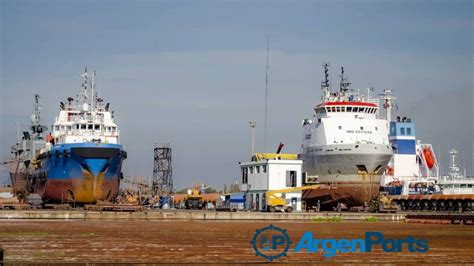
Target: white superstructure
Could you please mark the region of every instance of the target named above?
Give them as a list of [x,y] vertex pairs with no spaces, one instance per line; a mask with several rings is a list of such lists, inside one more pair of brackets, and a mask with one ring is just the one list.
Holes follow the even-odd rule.
[[[84,74],[80,76],[84,78],[82,85],[83,90],[81,94],[76,96],[76,100],[69,96],[66,104],[61,102],[59,115],[55,120],[52,130],[54,139],[56,144],[73,143],[86,143],[91,142],[117,144],[119,143],[119,131],[115,122],[113,114],[109,107],[110,103],[104,104],[103,99],[97,96],[95,89],[95,71],[92,75],[88,73],[86,68]],[[88,90],[89,80],[91,76],[90,82],[91,91]]]

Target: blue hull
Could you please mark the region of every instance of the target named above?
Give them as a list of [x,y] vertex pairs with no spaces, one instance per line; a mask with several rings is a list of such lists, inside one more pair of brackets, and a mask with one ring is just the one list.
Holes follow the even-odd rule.
[[42,196],[43,201],[59,202],[94,203],[98,201],[114,199],[118,193],[120,182],[122,163],[126,157],[126,153],[120,144],[80,143],[72,143],[55,145],[49,152],[40,155],[41,164],[41,168],[32,173],[37,181],[35,190]]

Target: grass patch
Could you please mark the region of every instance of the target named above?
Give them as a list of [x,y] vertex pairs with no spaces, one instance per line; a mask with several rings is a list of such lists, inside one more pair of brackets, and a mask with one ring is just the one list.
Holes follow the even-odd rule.
[[378,222],[378,221],[377,217],[371,216],[367,217],[365,217],[363,221],[369,223],[373,223]]
[[335,223],[343,221],[341,216],[333,216],[331,217],[315,217],[310,220],[313,222],[335,222]]

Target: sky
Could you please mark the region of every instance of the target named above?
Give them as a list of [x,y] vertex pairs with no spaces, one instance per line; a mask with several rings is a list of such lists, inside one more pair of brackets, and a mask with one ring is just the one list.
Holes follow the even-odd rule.
[[[256,121],[256,151],[264,151],[264,107],[267,35],[270,40],[268,98],[268,125],[267,152],[275,151],[279,142],[285,143],[284,152],[298,153],[302,140],[301,120],[310,117],[321,96],[320,83],[323,78],[322,61],[330,62],[330,82],[337,85],[340,66],[344,66],[353,88],[363,90],[373,86],[378,94],[388,88],[393,90],[397,98],[398,109],[394,115],[411,117],[416,124],[417,138],[433,145],[442,169],[447,170],[449,148],[459,148],[460,160],[469,175],[474,166],[473,53],[473,2],[456,0],[372,1],[343,0],[327,1],[136,1],[87,0],[51,1],[0,0],[0,161],[9,160],[11,145],[16,141],[16,123],[28,123],[33,109],[33,94],[41,94],[43,122],[50,126],[59,110],[59,102],[79,93],[84,66],[97,71],[96,83],[100,94],[115,112],[121,135],[121,142],[128,153],[123,169],[125,176],[153,176],[153,148],[156,143],[170,143],[173,150],[173,177],[176,189],[188,187],[196,183],[207,183],[218,189],[239,179],[239,162],[249,160],[251,151],[251,131],[248,121]],[[0,184],[8,179],[8,171],[0,171]]]

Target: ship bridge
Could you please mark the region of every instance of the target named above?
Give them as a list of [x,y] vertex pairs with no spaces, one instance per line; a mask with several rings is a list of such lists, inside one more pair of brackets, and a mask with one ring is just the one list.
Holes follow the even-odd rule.
[[360,102],[342,101],[340,102],[325,102],[317,105],[314,109],[318,117],[330,117],[336,115],[341,115],[343,116],[355,114],[359,117],[361,113],[365,117],[371,117],[375,118],[376,113],[377,115],[378,108],[377,104],[368,102]]

